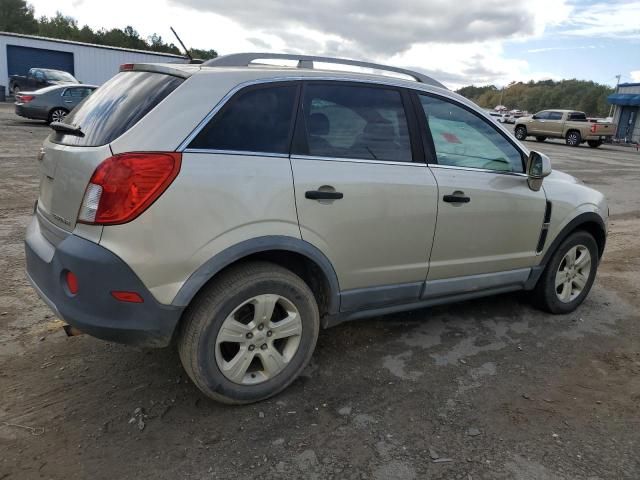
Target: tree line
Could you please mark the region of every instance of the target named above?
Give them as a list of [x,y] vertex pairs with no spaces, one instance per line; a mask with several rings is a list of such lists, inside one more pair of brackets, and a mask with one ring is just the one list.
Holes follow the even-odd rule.
[[[95,30],[86,25],[80,27],[76,19],[58,12],[54,17],[42,16],[36,19],[33,7],[24,0],[0,0],[0,31],[33,35],[110,46],[182,55],[184,53],[174,44],[166,41],[159,35],[155,33],[146,38],[142,37],[133,26],[128,26],[124,28],[102,29]],[[218,53],[212,49],[201,49],[191,48],[190,52],[193,57],[205,60],[216,57]]]
[[608,115],[609,107],[607,100],[607,96],[613,93],[613,89],[608,86],[589,81],[572,79],[557,81],[549,80],[522,82],[515,82],[505,87],[503,91],[494,85],[480,87],[470,86],[461,88],[456,92],[485,108],[493,108],[501,104],[510,109],[526,110],[532,113],[547,109],[572,109],[583,111],[589,116],[604,117]]

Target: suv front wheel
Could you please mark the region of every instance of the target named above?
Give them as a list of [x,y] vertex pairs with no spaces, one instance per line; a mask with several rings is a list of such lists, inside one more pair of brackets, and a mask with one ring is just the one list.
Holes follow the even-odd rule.
[[239,265],[222,274],[200,293],[186,311],[178,342],[178,350],[185,370],[199,389],[212,399],[231,404],[241,404],[259,401],[275,395],[292,383],[308,363],[314,350],[319,330],[319,316],[317,303],[311,290],[303,280],[288,270],[266,261]]
[[577,231],[564,240],[554,253],[533,292],[534,303],[540,308],[549,312],[562,314],[572,312],[581,304],[593,285],[599,260],[598,247],[592,235],[585,231]]

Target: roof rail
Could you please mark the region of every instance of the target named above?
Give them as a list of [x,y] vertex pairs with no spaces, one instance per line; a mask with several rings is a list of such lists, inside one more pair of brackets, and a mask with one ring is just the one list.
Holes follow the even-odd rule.
[[338,58],[317,56],[273,53],[239,53],[221,56],[207,61],[202,64],[206,66],[225,67],[243,67],[248,66],[255,60],[275,59],[288,60],[294,60],[298,62],[297,67],[314,69],[314,62],[319,62],[346,65],[361,67],[392,72],[399,73],[410,77],[419,82],[446,89],[444,85],[430,77],[417,72],[401,68],[367,62]]

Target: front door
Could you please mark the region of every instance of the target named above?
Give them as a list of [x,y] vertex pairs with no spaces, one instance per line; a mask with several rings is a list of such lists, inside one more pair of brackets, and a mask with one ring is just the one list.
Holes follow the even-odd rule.
[[[546,201],[543,190],[536,192],[529,189],[525,173],[523,152],[495,125],[459,104],[433,96],[418,95],[424,114],[437,163],[430,165],[439,187],[439,200],[438,218],[427,281],[426,296],[442,279],[458,279],[462,281],[447,283],[450,292],[441,291],[441,285],[435,289],[439,294],[460,293],[458,289],[467,290],[498,286],[503,282],[526,279],[530,267],[537,264],[536,249],[543,223]],[[463,277],[478,276],[472,281]]]
[[323,251],[335,268],[341,289],[341,309],[345,311],[416,300],[420,294],[427,272],[437,213],[437,186],[433,175],[424,162],[414,157],[418,134],[410,135],[409,117],[406,113],[409,95],[397,88],[345,82],[310,82],[305,82],[291,158],[297,207],[302,238]]
[[546,111],[535,113],[534,117],[530,123],[528,128],[531,132],[535,132],[536,136],[542,136],[547,133],[547,127],[546,122],[548,121],[550,112]]

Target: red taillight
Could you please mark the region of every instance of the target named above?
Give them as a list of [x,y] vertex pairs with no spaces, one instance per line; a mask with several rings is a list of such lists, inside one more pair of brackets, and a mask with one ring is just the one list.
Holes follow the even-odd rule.
[[596,123],[592,123],[590,129],[591,133],[595,133],[597,128],[597,127]]
[[132,63],[129,63],[125,64],[121,64],[120,67],[120,71],[130,71],[134,69],[134,64]]
[[143,303],[144,301],[142,297],[138,293],[134,292],[126,291],[112,291],[111,294],[115,299],[123,302],[136,303]]
[[134,219],[147,209],[166,189],[176,177],[179,172],[181,164],[181,154],[174,152],[163,153],[157,152],[142,152],[116,155],[105,160],[96,169],[86,190],[78,217],[78,222],[92,224],[110,225],[126,223]]
[[34,99],[35,99],[35,96],[33,95],[18,95],[17,94],[16,99],[19,103],[28,103]]
[[79,288],[78,284],[78,280],[76,276],[73,272],[69,271],[68,270],[65,274],[65,279],[69,292],[73,295],[77,294]]

